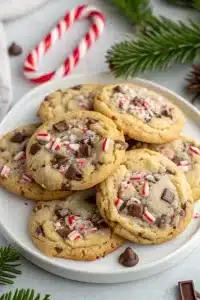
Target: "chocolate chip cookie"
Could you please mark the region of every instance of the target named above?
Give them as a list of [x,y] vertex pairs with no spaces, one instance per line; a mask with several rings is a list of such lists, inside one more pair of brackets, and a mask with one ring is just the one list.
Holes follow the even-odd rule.
[[38,202],[30,219],[29,225],[31,237],[36,247],[40,249],[45,255],[62,258],[77,260],[94,260],[103,257],[112,252],[123,244],[123,240],[121,237],[114,235],[112,230],[108,226],[101,217],[97,209],[96,202],[96,193],[95,189],[91,189],[75,193],[69,197],[64,201]]
[[11,192],[29,199],[38,200],[51,200],[64,198],[66,196],[71,192],[61,191],[51,191],[45,190],[35,182],[26,168],[26,146],[31,136],[35,132],[39,125],[37,124],[28,125],[22,126],[4,135],[0,140],[0,184],[4,187]]
[[29,171],[33,178],[43,187],[50,190],[81,190],[89,188],[100,182],[110,175],[120,164],[124,160],[126,145],[123,134],[118,131],[114,122],[101,114],[96,112],[82,111],[70,112],[65,115],[65,119],[59,119],[50,121],[42,125],[31,138],[27,147],[27,163]]
[[179,169],[175,164],[159,153],[147,149],[131,150],[126,153],[126,162],[119,167],[117,171],[110,176],[98,186],[97,198],[97,202],[102,216],[113,229],[115,233],[131,241],[141,244],[157,244],[162,243],[173,238],[182,232],[188,226],[193,214],[193,202],[192,193],[184,174]]
[[171,160],[184,172],[192,190],[193,194],[194,201],[199,200],[200,196],[200,143],[191,138],[182,136],[180,138],[169,143],[159,145],[153,144],[138,143],[133,147],[142,148],[147,148],[152,150],[157,151]]
[[38,111],[38,115],[42,122],[44,122],[56,118],[61,118],[65,113],[70,111],[87,110],[93,110],[93,101],[101,85],[84,84],[86,85],[79,85],[69,88],[61,90],[58,90],[46,96],[43,102],[42,102]]
[[130,138],[149,143],[164,143],[178,138],[183,127],[184,123],[184,118],[182,112],[174,105],[161,95],[142,87],[131,84],[122,84],[116,85],[104,86],[96,97],[94,103],[94,109],[100,112],[113,120],[117,125],[120,130],[123,130],[124,134],[130,137]]

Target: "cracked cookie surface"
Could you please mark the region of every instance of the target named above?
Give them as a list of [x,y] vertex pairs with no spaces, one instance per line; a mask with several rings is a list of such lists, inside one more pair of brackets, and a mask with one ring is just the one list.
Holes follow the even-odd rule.
[[98,91],[101,86],[96,84],[92,85],[93,84],[86,84],[84,85],[79,85],[69,88],[55,91],[45,97],[45,98],[41,104],[38,111],[38,115],[42,122],[45,122],[52,119],[56,118],[60,118],[66,113],[70,111],[87,110],[93,110],[93,104],[94,98]]
[[120,130],[123,130],[124,134],[135,140],[151,143],[164,143],[178,138],[184,125],[184,118],[182,112],[174,105],[161,95],[158,94],[148,89],[131,84],[121,84],[117,85],[104,86],[96,97],[94,103],[94,109],[111,118],[117,125]]
[[116,171],[97,187],[97,203],[101,214],[109,225],[112,227],[115,233],[131,241],[141,244],[157,244],[162,243],[173,238],[182,232],[188,226],[193,214],[193,202],[192,193],[188,183],[184,175],[175,164],[159,153],[145,149],[139,149],[130,151],[126,153],[126,161]]
[[0,184],[4,187],[11,192],[29,199],[38,200],[52,200],[60,198],[63,198],[71,192],[57,191],[51,191],[45,190],[33,180],[26,168],[26,146],[29,140],[32,135],[36,130],[40,124],[31,124],[22,126],[4,135],[0,140]]
[[77,260],[94,260],[103,257],[112,252],[123,244],[123,240],[121,237],[114,235],[112,229],[108,227],[108,226],[101,217],[97,209],[96,202],[96,193],[95,188],[83,191],[74,193],[63,201],[39,202],[37,204],[30,219],[29,225],[31,237],[35,246],[48,256]]
[[103,115],[96,112],[84,111],[70,112],[65,115],[65,119],[52,120],[42,125],[31,138],[27,147],[27,163],[29,171],[34,179],[43,187],[50,190],[81,190],[89,188],[95,185],[103,180],[116,169],[125,158],[125,153],[126,145],[123,134],[117,130],[115,123]]

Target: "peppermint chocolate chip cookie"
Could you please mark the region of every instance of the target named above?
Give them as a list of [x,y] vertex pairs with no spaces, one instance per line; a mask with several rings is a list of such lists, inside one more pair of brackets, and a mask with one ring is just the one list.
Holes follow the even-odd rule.
[[192,190],[193,194],[194,201],[199,200],[200,196],[200,143],[191,138],[182,136],[182,137],[169,143],[160,145],[154,144],[137,143],[134,147],[147,148],[159,152],[171,160],[184,172]]
[[42,125],[31,138],[27,147],[27,164],[31,175],[40,185],[49,190],[81,190],[92,187],[106,178],[124,161],[126,145],[123,134],[118,131],[114,122],[101,114],[96,112],[82,111],[77,112],[70,112],[65,115],[65,119],[59,119],[50,121]]
[[139,149],[130,151],[126,153],[126,162],[119,167],[117,171],[110,176],[98,186],[97,201],[101,214],[109,225],[112,227],[115,233],[131,241],[141,244],[157,244],[162,243],[173,238],[182,232],[188,226],[193,214],[193,200],[191,190],[184,175],[175,164],[159,153],[145,149]]
[[149,143],[164,143],[178,138],[183,127],[184,123],[184,119],[183,115],[179,109],[162,96],[152,91],[142,87],[131,84],[122,84],[118,85],[112,85],[103,87],[100,93],[96,97],[94,103],[94,109],[111,118],[117,125],[120,130],[123,130],[124,134],[130,137],[130,138]]
[[39,125],[37,124],[31,124],[22,126],[4,135],[0,140],[0,184],[4,187],[9,191],[29,199],[38,200],[52,200],[60,198],[64,198],[66,196],[71,192],[57,191],[51,191],[45,190],[35,182],[26,168],[26,146],[31,136],[35,132]]
[[61,118],[65,113],[70,111],[87,110],[93,110],[93,101],[100,87],[100,85],[85,84],[87,85],[79,85],[69,88],[62,90],[58,90],[45,97],[44,101],[42,102],[38,111],[38,115],[42,122],[45,122],[52,119],[57,118]]
[[96,194],[95,190],[91,189],[75,193],[69,197],[64,201],[38,202],[30,219],[30,231],[31,237],[36,247],[40,249],[45,255],[62,258],[77,260],[94,260],[104,256],[112,252],[123,244],[123,240],[121,237],[114,235],[112,231],[104,221],[98,212],[96,205]]

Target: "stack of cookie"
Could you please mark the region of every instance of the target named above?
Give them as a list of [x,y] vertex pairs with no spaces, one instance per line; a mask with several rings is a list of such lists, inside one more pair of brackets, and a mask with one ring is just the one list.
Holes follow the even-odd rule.
[[200,166],[200,145],[194,141],[180,136],[184,123],[183,113],[165,98],[148,89],[131,84],[107,85],[81,85],[54,92],[45,98],[38,111],[38,116],[43,124],[26,125],[6,134],[0,141],[0,184],[10,191],[29,199],[38,201],[30,218],[30,235],[35,245],[46,255],[77,260],[94,260],[111,252],[122,245],[125,239],[141,244],[155,244],[162,243],[180,234],[188,226],[193,214],[193,195],[196,201],[200,195],[200,184],[199,180]]

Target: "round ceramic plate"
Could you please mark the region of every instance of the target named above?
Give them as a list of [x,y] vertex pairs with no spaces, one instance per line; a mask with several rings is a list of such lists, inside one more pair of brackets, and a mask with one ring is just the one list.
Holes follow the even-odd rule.
[[[133,268],[124,268],[118,262],[118,258],[121,252],[130,244],[126,243],[123,247],[119,249],[105,258],[94,262],[81,262],[45,257],[32,243],[28,233],[28,221],[34,202],[21,198],[9,193],[3,189],[0,189],[0,230],[6,239],[20,249],[22,255],[35,264],[44,269],[60,276],[75,280],[88,282],[103,283],[112,283],[123,282],[140,279],[154,274],[163,271],[177,263],[191,253],[199,243],[200,233],[200,219],[193,219],[191,223],[182,235],[171,241],[158,246],[143,246],[132,244],[131,245],[139,256],[140,260],[138,265]],[[38,106],[47,94],[54,90],[79,84],[88,83],[115,83],[120,81],[114,79],[110,74],[105,73],[87,75],[72,77],[72,76],[62,80],[54,81],[34,89],[19,101],[6,116],[0,126],[0,134],[11,130],[20,125],[37,121],[36,114]],[[185,100],[176,94],[167,89],[148,81],[138,79],[128,81],[154,90],[164,95],[173,102],[177,104],[184,112],[186,117],[186,125],[183,131],[188,135],[198,139],[200,130],[200,113]],[[195,209],[200,211],[200,207],[197,202]]]

